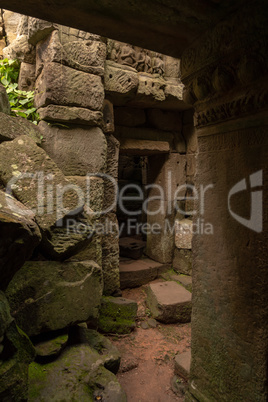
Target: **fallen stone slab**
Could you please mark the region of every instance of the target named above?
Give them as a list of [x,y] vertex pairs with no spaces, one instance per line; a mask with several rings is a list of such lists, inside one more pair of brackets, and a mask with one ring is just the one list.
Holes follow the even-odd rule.
[[37,247],[41,240],[41,234],[37,225],[34,219],[34,214],[31,212],[29,213],[26,207],[12,197],[0,190],[0,275],[1,279],[0,284],[0,289],[5,289],[11,279],[18,269],[22,267],[26,260],[30,258],[36,246]]
[[18,117],[10,116],[5,113],[0,113],[0,118],[1,122],[0,131],[0,142],[6,141],[10,141],[20,136],[26,135],[34,140],[36,144],[41,144],[41,134],[36,125],[22,117]]
[[102,357],[96,350],[85,344],[68,347],[56,361],[43,365],[33,362],[29,367],[29,387],[28,402],[35,402],[44,400],[49,401],[95,401],[126,402],[126,396],[119,383],[115,375],[106,369],[103,362]]
[[170,264],[162,264],[152,260],[148,258],[133,261],[135,260],[122,260],[119,265],[120,277],[120,285],[121,289],[138,287],[148,283],[152,281],[158,277],[160,273],[165,271],[170,268]]
[[175,358],[175,375],[177,375],[184,378],[186,380],[188,380],[190,376],[191,353],[191,350],[187,351],[180,354],[177,354]]
[[53,261],[29,261],[18,271],[9,284],[6,293],[10,305],[12,316],[15,317],[18,324],[29,336],[37,335],[43,332],[47,332],[62,329],[80,322],[89,322],[93,325],[96,325],[101,299],[103,288],[101,268],[94,261],[74,262],[67,262],[61,263]]
[[126,299],[121,297],[103,297],[102,299],[98,324],[98,328],[101,332],[108,333],[121,334],[125,334],[129,333],[136,327],[135,320],[137,313],[137,304],[135,301]]
[[153,317],[159,321],[165,323],[185,323],[191,321],[191,306],[192,308],[191,300],[192,294],[182,286],[172,281],[168,281],[166,282],[154,283],[149,285],[147,289],[147,304],[151,312]]

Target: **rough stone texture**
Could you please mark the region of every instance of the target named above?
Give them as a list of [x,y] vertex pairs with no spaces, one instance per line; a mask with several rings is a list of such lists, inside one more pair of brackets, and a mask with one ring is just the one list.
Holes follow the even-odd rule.
[[130,138],[140,140],[160,141],[169,142],[171,149],[173,149],[174,145],[174,137],[173,133],[165,132],[160,130],[148,128],[146,127],[134,127],[116,126],[115,129],[115,135],[119,140],[122,139]]
[[106,137],[107,141],[107,161],[106,174],[108,178],[104,179],[104,198],[103,209],[108,210],[112,212],[116,212],[117,183],[118,177],[118,167],[119,149],[120,143],[113,135],[109,135]]
[[126,68],[122,69],[122,66],[119,66],[107,60],[105,66],[104,83],[105,93],[111,97],[112,103],[119,106],[123,105],[130,100],[134,98],[137,90],[139,81],[137,72],[130,67],[124,66]]
[[29,43],[35,46],[37,43],[45,38],[55,29],[56,29],[57,25],[47,21],[32,17],[28,17],[28,39]]
[[93,111],[88,109],[76,107],[72,107],[56,105],[47,105],[49,106],[38,109],[39,114],[41,119],[54,122],[59,122],[67,124],[71,123],[72,124],[80,124],[90,126],[98,126],[98,127],[102,126],[103,118],[103,114],[99,111]]
[[54,360],[59,356],[66,346],[68,341],[68,334],[62,334],[64,335],[59,335],[48,340],[39,342],[35,344],[34,345],[36,353],[36,361],[40,363],[44,363],[48,361]]
[[184,378],[185,380],[189,380],[190,374],[191,355],[191,351],[190,350],[177,355],[176,354],[175,361],[175,375],[177,375]]
[[3,49],[3,58],[7,58],[12,60],[17,59],[23,62],[34,64],[35,62],[35,50],[33,46],[29,44],[28,40],[27,35],[19,35],[11,44]]
[[146,123],[146,114],[144,110],[142,109],[126,107],[117,107],[114,109],[115,123],[116,125],[133,127],[140,126]]
[[1,279],[0,288],[4,289],[12,278],[16,271],[21,268],[25,261],[30,258],[34,249],[41,242],[41,234],[34,220],[34,214],[29,212],[23,205],[10,196],[1,191],[0,192],[0,273]]
[[183,287],[175,282],[171,281],[167,282],[163,282],[150,284],[147,290],[148,297],[147,298],[147,302],[148,306],[152,313],[153,318],[164,323],[174,323],[178,322],[183,323],[191,321],[191,310],[192,306],[191,299],[191,293]]
[[76,262],[67,262],[61,263],[49,261],[31,261],[26,263],[17,273],[9,284],[6,294],[10,304],[12,314],[18,323],[25,332],[31,336],[44,332],[61,329],[79,322],[89,321],[93,324],[96,324],[103,288],[101,268],[94,261]]
[[102,108],[104,97],[104,90],[100,77],[80,71],[75,70],[71,68],[57,63],[52,62],[46,64],[36,81],[35,104],[37,108],[45,107],[50,104],[54,104],[66,106],[71,106],[88,108],[94,110],[101,110]]
[[120,287],[121,289],[138,287],[148,283],[152,281],[158,277],[161,272],[163,272],[169,268],[169,265],[165,265],[146,258],[135,261],[131,260],[125,260],[121,261],[119,265],[120,275]]
[[0,111],[1,113],[10,114],[10,106],[8,96],[6,92],[6,90],[4,86],[0,83]]
[[103,210],[104,192],[104,179],[98,175],[91,174],[93,175],[88,174],[87,176],[66,176],[69,182],[73,183],[80,188],[84,195],[86,207],[90,210],[90,213],[94,212],[96,215],[96,217],[99,217],[99,213]]
[[104,64],[106,56],[106,46],[103,42],[91,40],[78,40],[74,41],[70,40],[70,42],[61,43],[60,38],[60,34],[58,31],[54,31],[48,38],[37,45],[37,74],[39,75],[45,64],[49,62],[57,62],[77,70],[92,74],[103,76],[104,72]]
[[20,22],[21,16],[22,18],[21,14],[15,13],[11,11],[7,10],[3,10],[3,21],[5,29],[6,38],[8,46],[10,44],[16,39],[17,35],[17,29]]
[[177,132],[181,131],[182,125],[182,115],[180,112],[176,111],[170,111],[158,109],[149,109],[145,112],[147,113],[148,122],[155,128],[160,130],[169,131],[177,131]]
[[78,325],[70,328],[69,337],[69,344],[85,344],[96,350],[100,355],[106,369],[116,374],[119,369],[121,358],[120,354],[116,346],[114,346],[110,340],[96,331],[91,329],[83,328]]
[[114,374],[105,369],[102,357],[98,352],[87,345],[83,344],[70,347],[64,351],[60,358],[54,362],[44,365],[40,365],[37,363],[32,363],[29,368],[29,393],[28,398],[29,402],[45,400],[65,401],[69,400],[80,401],[87,401],[100,400],[112,402],[126,402],[126,396]]
[[42,248],[44,252],[53,258],[58,259],[62,259],[67,258],[88,242],[87,233],[77,230],[77,226],[83,225],[84,214],[86,219],[88,215],[84,208],[84,200],[77,197],[77,193],[69,181],[65,178],[63,174],[45,152],[37,146],[33,140],[25,136],[22,136],[10,142],[6,142],[0,145],[0,178],[5,185],[9,184],[15,196],[28,208],[36,212],[36,220],[41,231],[42,235]]
[[35,72],[36,68],[35,64],[33,64],[22,62],[20,66],[19,78],[18,83],[18,89],[21,90],[26,91],[30,91],[34,90],[35,84]]
[[147,140],[129,139],[121,139],[120,142],[120,152],[123,154],[127,154],[127,155],[131,154],[136,155],[143,155],[147,156],[157,154],[166,154],[170,152],[170,146],[168,142],[164,141],[151,141]]
[[6,330],[3,345],[3,350],[0,356],[1,361],[0,370],[0,395],[1,401],[22,401],[27,400],[28,380],[28,365],[34,360],[35,354],[35,350],[26,334],[21,329],[17,327],[14,320],[13,320]]
[[180,67],[180,60],[169,56],[165,56],[165,77],[167,77],[180,78],[181,74]]
[[136,327],[135,320],[137,313],[137,303],[134,301],[119,297],[118,298],[110,297],[103,297],[102,299],[98,324],[98,329],[104,333],[125,334],[129,333]]
[[101,223],[102,235],[102,256],[103,260],[102,267],[103,271],[104,287],[104,295],[111,295],[120,288],[119,269],[119,231],[117,218],[114,213],[108,213],[102,217]]
[[173,263],[172,265],[174,270],[177,272],[182,274],[191,275],[192,271],[192,252],[191,250],[183,249],[179,249],[175,248],[174,253]]
[[192,248],[193,228],[193,224],[192,220],[188,219],[184,219],[179,221],[175,221],[175,244],[178,249],[186,249],[191,250]]
[[114,109],[113,105],[109,100],[105,99],[104,101],[103,108],[103,129],[104,133],[114,133],[115,129],[114,124]]
[[106,168],[106,161],[107,145],[105,136],[100,128],[94,127],[95,128],[75,127],[65,128],[48,125],[45,121],[41,121],[38,126],[43,137],[42,147],[55,162],[66,176],[83,176],[94,173],[104,173]]
[[0,113],[1,124],[0,131],[0,142],[6,141],[10,141],[20,136],[26,135],[30,138],[34,140],[37,144],[41,144],[41,134],[37,127],[31,122],[22,117],[18,117],[10,116],[4,113]]

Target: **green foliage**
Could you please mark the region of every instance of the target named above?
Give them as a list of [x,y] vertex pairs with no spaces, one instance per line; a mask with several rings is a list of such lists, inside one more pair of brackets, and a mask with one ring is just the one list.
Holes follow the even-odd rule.
[[34,91],[22,91],[17,89],[18,85],[18,79],[19,75],[20,63],[18,60],[12,60],[4,59],[0,61],[0,74],[1,82],[4,86],[8,95],[9,100],[11,108],[12,115],[16,116],[20,116],[25,118],[31,121],[35,124],[37,124],[39,120],[39,116],[34,105]]

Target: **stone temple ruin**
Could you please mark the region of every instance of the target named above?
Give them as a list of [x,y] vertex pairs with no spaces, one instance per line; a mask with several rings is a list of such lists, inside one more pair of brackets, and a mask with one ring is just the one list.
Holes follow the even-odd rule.
[[[191,369],[185,401],[267,400],[267,231],[264,208],[266,198],[267,151],[265,129],[267,54],[267,25],[261,16],[262,2],[244,8],[242,22],[234,5],[228,7],[205,5],[211,21],[207,22],[202,11],[193,7],[201,23],[197,30],[183,5],[180,11],[185,17],[180,32],[182,40],[172,34],[174,26],[165,20],[160,30],[167,42],[160,41],[155,16],[148,10],[148,36],[142,36],[145,23],[134,14],[141,33],[130,24],[125,37],[121,35],[129,4],[119,12],[118,28],[112,13],[108,18],[107,5],[93,6],[97,24],[91,20],[93,33],[81,15],[78,23],[72,21],[66,12],[62,17],[48,12],[27,9],[13,1],[7,7],[34,17],[28,17],[3,9],[0,48],[3,58],[20,59],[19,89],[35,91],[35,104],[41,119],[37,127],[26,120],[11,116],[6,91],[1,87],[0,115],[1,119],[0,142],[0,276],[0,396],[3,401],[30,400],[92,400],[125,401],[126,396],[115,376],[121,363],[118,351],[102,333],[129,333],[135,326],[137,303],[121,297],[121,290],[146,284],[161,276],[165,281],[148,285],[147,303],[154,318],[165,323],[192,321]],[[256,211],[248,211],[245,201],[236,194],[247,189],[247,180],[263,197]],[[178,371],[185,377],[183,358],[176,361]],[[193,273],[193,301],[189,278]],[[170,12],[169,6],[163,1],[164,11]],[[101,23],[102,10],[107,25]],[[251,51],[244,49],[245,41]],[[198,40],[198,29],[203,38]],[[46,364],[45,375],[41,365]]]

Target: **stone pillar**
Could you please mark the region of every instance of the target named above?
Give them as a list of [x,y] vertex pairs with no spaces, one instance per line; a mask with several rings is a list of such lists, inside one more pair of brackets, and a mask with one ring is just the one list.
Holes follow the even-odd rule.
[[[195,123],[198,139],[198,147],[196,184],[198,192],[196,203],[197,214],[194,221],[199,228],[194,235],[192,342],[191,376],[187,401],[267,401],[267,353],[268,343],[267,312],[268,272],[267,268],[268,252],[267,210],[268,192],[267,176],[268,172],[267,131],[267,28],[262,7],[248,3],[241,10],[216,26],[183,54],[182,61],[182,79],[185,85],[185,101],[195,107]],[[206,225],[212,225],[213,231],[206,232]],[[202,186],[208,186],[202,196]]]

